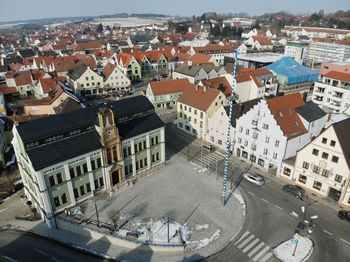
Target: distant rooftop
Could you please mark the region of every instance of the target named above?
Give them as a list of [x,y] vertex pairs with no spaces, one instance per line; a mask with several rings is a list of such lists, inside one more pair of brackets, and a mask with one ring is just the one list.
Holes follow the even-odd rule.
[[262,53],[254,53],[238,54],[238,60],[255,61],[253,62],[264,63],[272,63],[278,60],[284,56],[285,55],[274,53],[268,52],[264,52]]

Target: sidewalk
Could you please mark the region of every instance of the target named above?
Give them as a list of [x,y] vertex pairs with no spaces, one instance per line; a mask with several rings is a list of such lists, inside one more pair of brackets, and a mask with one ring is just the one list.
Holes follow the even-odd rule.
[[[250,170],[267,178],[281,185],[284,185],[291,182],[284,179],[268,173],[262,168],[257,167],[256,165],[251,165]],[[308,195],[310,199],[316,201],[322,205],[331,209],[335,211],[339,211],[340,209],[339,205],[336,203],[332,203],[330,202],[325,198],[318,196],[316,196],[311,193],[308,194]],[[247,168],[250,164],[250,162],[235,158],[234,159],[231,155],[231,161],[236,164],[243,165]]]
[[311,255],[313,251],[313,243],[311,239],[307,237],[300,236],[299,234],[295,234],[293,239],[290,239],[284,242],[278,246],[273,250],[273,252],[276,258],[284,262],[300,262],[307,261],[308,259]]

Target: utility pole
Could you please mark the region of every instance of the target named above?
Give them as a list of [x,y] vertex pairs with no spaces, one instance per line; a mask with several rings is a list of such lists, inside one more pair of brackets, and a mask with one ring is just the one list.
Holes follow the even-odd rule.
[[227,129],[226,146],[225,156],[224,169],[223,186],[222,193],[222,197],[223,205],[225,205],[226,199],[227,184],[228,174],[228,165],[230,154],[231,136],[230,131],[231,133],[231,122],[233,107],[233,102],[236,96],[234,92],[236,85],[237,64],[238,56],[238,51],[239,50],[235,49],[234,56],[233,78],[233,86],[229,102],[230,107],[229,108],[228,125]]

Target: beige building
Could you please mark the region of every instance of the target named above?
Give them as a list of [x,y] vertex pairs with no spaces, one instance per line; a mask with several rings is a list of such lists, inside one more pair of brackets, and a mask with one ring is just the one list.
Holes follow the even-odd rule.
[[296,157],[283,161],[280,176],[293,182],[314,194],[329,198],[339,203],[340,207],[350,207],[350,123],[350,119],[346,119],[330,126],[322,133],[303,148],[297,152]]
[[177,103],[177,127],[201,139],[205,140],[208,135],[208,118],[212,116],[221,106],[226,105],[226,98],[224,94],[220,91],[216,89],[199,86],[185,88],[183,92]]
[[114,64],[110,63],[108,63],[104,68],[103,72],[102,73],[104,77],[104,89],[107,91],[121,91],[130,89],[131,83],[130,79]]
[[89,95],[98,94],[103,92],[103,83],[104,85],[103,77],[94,71],[88,66],[82,65],[69,74],[68,75],[68,83],[75,93],[80,95],[82,96]]

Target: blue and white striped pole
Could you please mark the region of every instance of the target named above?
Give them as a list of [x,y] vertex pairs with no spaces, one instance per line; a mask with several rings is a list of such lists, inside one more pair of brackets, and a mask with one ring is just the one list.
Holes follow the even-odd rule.
[[238,53],[237,48],[234,53],[234,57],[233,78],[233,86],[230,98],[229,99],[229,108],[228,125],[226,143],[225,159],[224,166],[223,188],[222,193],[222,197],[223,203],[225,206],[226,200],[227,183],[228,177],[228,166],[230,154],[230,150],[231,142],[230,144],[231,138],[231,133],[230,135],[231,129],[231,122],[233,107],[233,102],[235,98],[235,94],[234,92],[236,85],[237,81],[236,81],[237,61],[237,57]]

